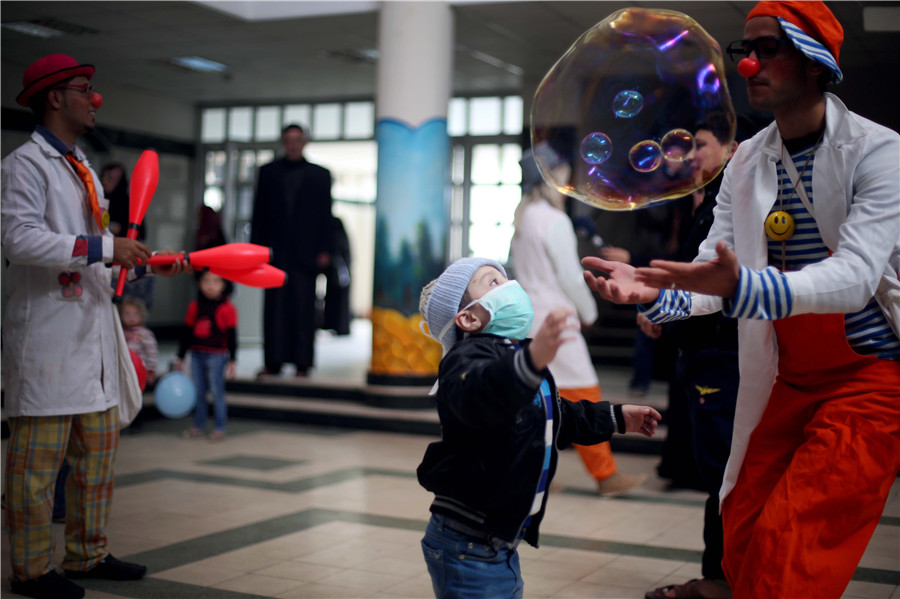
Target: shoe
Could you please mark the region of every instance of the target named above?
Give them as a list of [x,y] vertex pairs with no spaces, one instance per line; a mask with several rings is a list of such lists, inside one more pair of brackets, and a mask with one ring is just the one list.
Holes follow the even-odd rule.
[[205,431],[198,428],[192,426],[187,430],[182,433],[182,437],[186,439],[198,438],[202,438],[206,435]]
[[215,430],[209,434],[208,439],[211,441],[223,441],[226,437],[226,433],[221,430]]
[[670,599],[674,598],[687,599],[732,599],[732,592],[727,583],[703,578],[705,579],[693,579],[678,585],[669,585],[649,591],[645,594],[645,599]]
[[280,368],[277,372],[276,370],[267,368],[262,368],[255,376],[256,380],[259,380],[265,377],[270,377],[274,376],[275,377],[280,376]]
[[22,581],[16,580],[10,580],[11,589],[13,593],[37,599],[82,599],[85,594],[85,589],[69,580],[52,569],[45,574],[35,578]]
[[146,566],[136,564],[122,561],[117,559],[110,554],[106,556],[91,569],[84,571],[79,571],[65,570],[66,576],[77,579],[99,579],[123,581],[137,580],[142,579],[145,575],[147,570]]
[[614,497],[624,494],[643,483],[647,477],[646,475],[632,475],[617,472],[598,483],[598,492],[601,496],[608,497]]

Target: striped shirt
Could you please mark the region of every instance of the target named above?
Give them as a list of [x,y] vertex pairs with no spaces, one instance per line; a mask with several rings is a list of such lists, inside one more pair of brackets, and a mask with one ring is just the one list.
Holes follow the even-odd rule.
[[545,451],[542,472],[530,512],[529,517],[524,526],[530,525],[531,516],[539,512],[541,508],[548,484],[549,472],[553,441],[553,412],[552,408],[554,399],[552,395],[548,380],[544,379],[541,383],[540,387],[534,398],[534,403],[543,407],[546,415],[545,428]]
[[[777,169],[780,202],[777,198],[770,212],[781,210],[791,215],[795,223],[795,233],[785,242],[768,239],[768,267],[760,272],[743,266],[734,300],[725,300],[723,312],[727,317],[772,320],[790,316],[792,309],[791,291],[786,278],[780,269],[783,263],[785,271],[798,270],[827,258],[830,253],[822,238],[815,220],[794,190],[792,181],[782,163],[778,160]],[[893,332],[874,296],[861,311],[845,315],[845,328],[849,345],[860,355],[871,355],[883,359],[900,360],[900,340]],[[638,307],[652,322],[661,323],[688,318],[691,310],[691,299],[688,291],[661,291],[656,302],[647,308]],[[790,155],[799,173],[809,158],[810,162],[802,176],[802,183],[813,206],[812,174],[814,159],[811,155],[812,145]]]

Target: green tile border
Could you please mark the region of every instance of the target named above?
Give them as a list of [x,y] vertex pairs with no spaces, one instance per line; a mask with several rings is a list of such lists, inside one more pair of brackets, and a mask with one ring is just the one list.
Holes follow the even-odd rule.
[[[137,599],[149,599],[159,597],[220,597],[227,599],[257,596],[237,594],[201,594],[211,590],[206,587],[197,587],[180,583],[177,589],[165,581],[152,578],[153,574],[202,560],[337,521],[411,531],[425,531],[426,520],[373,515],[348,511],[312,508],[306,510],[273,518],[143,552],[127,556],[128,560],[147,565],[151,589],[144,583],[105,583],[109,590],[93,585],[89,588],[110,592]],[[702,551],[550,534],[543,534],[540,539],[542,547],[552,547],[694,563],[701,563]],[[900,586],[900,572],[870,568],[858,568],[852,579],[856,581]]]
[[161,469],[116,476],[115,487],[120,488],[167,479],[173,479],[201,483],[210,483],[238,487],[281,492],[294,494],[367,476],[376,475],[410,478],[415,477],[415,473],[395,470],[359,467],[351,467],[308,477],[282,482],[275,482],[222,475]]
[[193,462],[200,465],[266,473],[271,472],[285,468],[307,464],[309,460],[290,460],[250,454],[232,454],[212,459],[202,460]]
[[[127,556],[127,560],[148,565],[149,578],[144,581],[136,583],[88,581],[88,588],[136,599],[170,599],[184,597],[203,599],[249,599],[261,596],[233,592],[152,578],[153,574],[336,521],[412,531],[424,531],[427,520],[381,516],[347,511],[312,508]],[[368,476],[385,476],[409,479],[415,477],[415,473],[402,470],[360,467],[352,467],[284,482],[273,482],[210,474],[161,469],[118,476],[115,485],[120,488],[169,479],[274,491],[294,494]],[[701,551],[544,533],[540,539],[542,547],[553,547],[695,563],[701,563]],[[858,567],[852,579],[856,581],[899,586],[900,571]],[[614,500],[696,507],[702,507],[704,501],[699,499],[631,494]],[[595,496],[593,492],[565,487],[561,492],[570,495]],[[882,517],[881,525],[900,526],[900,518]]]
[[148,577],[140,581],[132,582],[93,580],[78,580],[79,585],[89,590],[135,599],[272,599],[272,595],[259,595],[201,586]]

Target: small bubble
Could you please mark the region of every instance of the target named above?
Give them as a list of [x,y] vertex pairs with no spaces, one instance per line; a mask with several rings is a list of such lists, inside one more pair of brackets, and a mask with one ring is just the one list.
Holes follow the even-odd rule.
[[660,145],[656,142],[652,140],[646,140],[638,143],[633,146],[629,153],[629,160],[632,167],[637,171],[644,173],[652,172],[658,168],[662,162],[662,151]]
[[618,93],[615,97],[613,104],[613,110],[617,118],[633,118],[643,109],[644,103],[643,97],[638,91],[632,90],[626,90]]
[[584,138],[580,148],[582,158],[586,163],[594,165],[600,164],[606,161],[612,153],[612,143],[609,137],[605,134],[601,132],[594,132]]
[[692,135],[688,130],[677,128],[670,131],[664,135],[660,143],[661,150],[665,158],[672,161],[682,161],[687,159],[694,147],[694,140]]

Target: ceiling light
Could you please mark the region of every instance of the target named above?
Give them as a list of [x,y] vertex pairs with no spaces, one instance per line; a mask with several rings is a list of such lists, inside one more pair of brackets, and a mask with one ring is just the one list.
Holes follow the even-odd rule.
[[201,57],[197,56],[183,56],[170,59],[171,63],[184,68],[200,72],[228,72],[228,66],[224,64]]
[[36,19],[28,21],[13,21],[2,23],[2,27],[14,31],[28,35],[45,39],[68,35],[97,34],[98,30],[93,29],[74,24],[52,19]]

